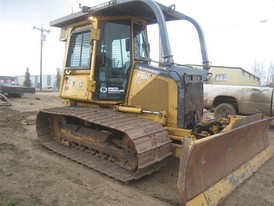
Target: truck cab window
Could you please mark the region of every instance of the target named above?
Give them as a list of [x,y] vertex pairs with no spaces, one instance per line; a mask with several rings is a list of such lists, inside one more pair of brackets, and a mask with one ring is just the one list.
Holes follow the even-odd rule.
[[85,32],[76,33],[72,34],[70,40],[69,48],[67,57],[66,67],[73,67],[81,69],[86,69],[89,67],[90,59],[90,54],[91,46],[90,41],[91,43],[91,32],[89,31],[83,31]]

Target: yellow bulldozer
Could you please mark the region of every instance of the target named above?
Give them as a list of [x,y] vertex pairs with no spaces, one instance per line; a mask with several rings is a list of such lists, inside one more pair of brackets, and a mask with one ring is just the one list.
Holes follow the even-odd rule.
[[[74,161],[123,182],[133,181],[156,171],[163,167],[171,155],[180,159],[178,175],[178,191],[182,205],[216,205],[230,193],[244,180],[249,177],[265,162],[273,155],[268,142],[268,131],[272,118],[265,118],[260,114],[247,117],[236,117],[232,116],[226,119],[203,121],[203,84],[208,75],[209,63],[203,31],[195,20],[175,10],[175,4],[168,7],[151,0],[114,0],[92,7],[82,6],[80,11],[50,22],[51,26],[61,28],[60,40],[66,42],[66,47],[64,67],[60,88],[60,97],[65,99],[66,107],[51,108],[42,110],[38,113],[36,125],[37,133],[42,145],[53,151]],[[166,22],[184,20],[190,22],[195,28],[198,33],[202,57],[203,69],[198,69],[175,63],[171,51],[167,29]],[[161,57],[158,61],[152,60],[150,56],[150,46],[147,33],[147,26],[157,24],[159,28]]]

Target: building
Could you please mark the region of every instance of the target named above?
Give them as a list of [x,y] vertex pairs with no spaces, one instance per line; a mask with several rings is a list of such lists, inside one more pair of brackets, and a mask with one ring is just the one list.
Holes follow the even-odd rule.
[[[211,75],[209,81],[207,82],[211,84],[228,85],[238,85],[255,86],[259,86],[260,84],[260,78],[254,75],[240,67],[236,67],[218,66],[211,66],[209,72]],[[202,65],[190,65],[194,67],[202,68]]]
[[16,84],[16,78],[11,76],[0,76],[0,84]]
[[[49,88],[57,88],[56,85],[56,74],[54,75],[42,75],[42,89]],[[30,77],[32,85],[32,87],[39,88],[40,88],[40,75],[31,75]],[[25,79],[25,75],[21,75],[19,76],[15,76],[16,81],[19,85],[23,85],[23,83]]]

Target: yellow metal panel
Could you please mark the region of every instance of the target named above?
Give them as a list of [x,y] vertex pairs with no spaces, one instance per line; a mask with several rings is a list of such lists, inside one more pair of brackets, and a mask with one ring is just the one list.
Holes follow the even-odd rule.
[[[134,73],[132,81],[132,85],[133,85],[130,90],[130,95],[129,93],[130,98],[129,101],[131,105],[136,107],[140,107],[146,110],[161,111],[167,111],[168,107],[168,86],[167,82],[160,80],[156,77],[156,75],[148,73],[143,71],[135,70]],[[161,104],[158,103],[161,102]]]
[[[139,92],[147,85],[153,81],[156,76],[156,75],[151,74],[147,72],[136,70],[134,70],[132,80],[132,86],[131,86],[129,95],[131,102],[133,97],[134,98],[138,93]],[[133,105],[136,106],[138,105]]]
[[[156,79],[155,80],[150,82],[144,89],[138,92],[132,100],[132,104],[143,108],[149,110],[160,111],[164,110],[166,111],[168,107],[168,85],[166,82]],[[161,104],[158,103],[161,102]]]
[[66,98],[80,100],[87,100],[88,96],[88,90],[87,92],[88,82],[88,75],[66,75],[64,79],[64,84],[61,91],[61,96],[62,98]]
[[[138,70],[133,71],[132,83],[130,88],[128,104],[136,107],[140,107],[146,110],[159,111],[167,111],[167,126],[171,127],[176,127],[177,123],[177,91],[178,89],[176,83],[171,79],[147,72]],[[158,103],[161,102],[161,104]]]

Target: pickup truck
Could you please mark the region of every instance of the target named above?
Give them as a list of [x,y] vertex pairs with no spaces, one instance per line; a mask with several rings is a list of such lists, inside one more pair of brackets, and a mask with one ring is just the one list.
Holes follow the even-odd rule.
[[227,117],[229,115],[251,115],[257,113],[262,113],[267,116],[273,116],[274,112],[273,91],[274,91],[272,87],[247,86],[218,85],[204,84],[204,109],[214,110],[214,117],[217,118]]
[[20,97],[25,93],[35,93],[35,88],[33,87],[27,87],[18,85],[6,84],[0,84],[0,93],[5,94],[3,95],[14,96]]

